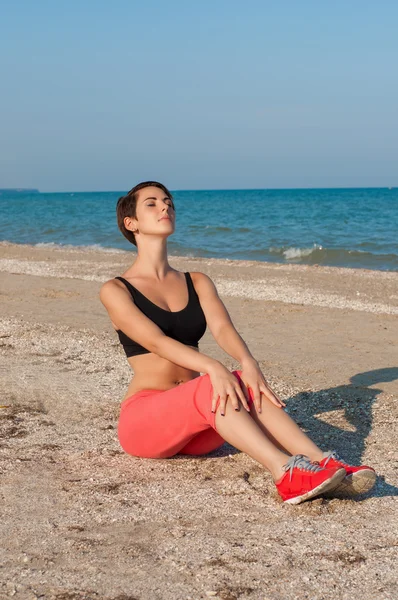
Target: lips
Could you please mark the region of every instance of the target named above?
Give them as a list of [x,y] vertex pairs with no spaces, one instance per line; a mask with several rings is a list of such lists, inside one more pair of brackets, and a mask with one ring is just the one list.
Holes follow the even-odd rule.
[[171,220],[170,217],[164,217],[159,220]]

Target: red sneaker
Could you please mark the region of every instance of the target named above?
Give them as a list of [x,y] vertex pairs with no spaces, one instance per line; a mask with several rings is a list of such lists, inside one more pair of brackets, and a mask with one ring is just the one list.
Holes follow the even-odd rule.
[[291,504],[298,504],[304,501],[322,493],[333,489],[340,484],[346,474],[345,469],[340,467],[325,469],[318,464],[312,463],[308,457],[303,455],[295,455],[290,458],[283,468],[286,472],[279,480],[275,482],[277,489],[284,502]]
[[315,463],[326,469],[330,468],[343,467],[346,471],[346,475],[342,482],[333,490],[333,494],[342,494],[345,496],[353,496],[368,492],[374,485],[376,481],[376,474],[374,469],[368,466],[354,466],[350,465],[341,459],[335,451],[323,452],[324,457],[319,463]]

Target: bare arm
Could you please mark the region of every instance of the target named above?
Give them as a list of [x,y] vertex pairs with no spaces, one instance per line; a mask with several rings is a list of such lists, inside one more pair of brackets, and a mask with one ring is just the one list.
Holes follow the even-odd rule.
[[140,311],[136,306],[127,290],[110,280],[101,287],[100,298],[114,324],[129,337],[151,352],[178,365],[198,372],[207,373],[220,364],[218,361],[183,344],[165,335],[162,330]]
[[195,287],[199,297],[200,303],[205,314],[206,320],[212,334],[218,345],[226,352],[242,364],[255,360],[244,341],[235,328],[228,312],[222,301],[219,297],[215,286],[211,279],[206,275],[202,273],[194,273]]
[[281,408],[286,405],[271,389],[265,379],[256,360],[250,352],[247,346],[233,325],[228,312],[218,295],[216,288],[211,279],[204,274],[200,273],[195,273],[194,278],[195,288],[198,294],[202,308],[205,314],[207,323],[213,335],[219,346],[223,349],[231,356],[240,362],[242,366],[242,380],[246,386],[251,388],[253,392],[254,401],[257,411],[261,413],[261,394],[265,395],[272,403]]

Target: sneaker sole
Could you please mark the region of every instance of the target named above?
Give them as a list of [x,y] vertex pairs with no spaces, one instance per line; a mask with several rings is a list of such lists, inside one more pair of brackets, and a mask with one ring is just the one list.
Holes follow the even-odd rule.
[[330,479],[324,481],[320,485],[304,494],[285,500],[284,503],[293,504],[293,505],[298,504],[316,496],[322,493],[328,492],[340,485],[346,476],[346,471],[342,468],[337,471]]
[[376,478],[376,473],[372,470],[366,468],[351,475],[347,475],[339,485],[334,489],[334,494],[350,497],[366,493],[375,486]]

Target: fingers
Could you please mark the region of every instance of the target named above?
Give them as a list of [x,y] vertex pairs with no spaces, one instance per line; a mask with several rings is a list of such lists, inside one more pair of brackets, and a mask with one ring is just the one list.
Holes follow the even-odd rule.
[[264,394],[273,404],[280,408],[286,407],[286,403],[279,398],[270,388],[264,386],[260,386],[260,392]]
[[217,404],[217,403],[219,396],[216,392],[214,392],[212,398],[212,406],[211,410],[214,414],[216,412]]
[[217,408],[217,402],[219,398],[219,403],[218,408],[222,416],[225,416],[227,402],[229,400],[234,410],[239,411],[240,409],[240,401],[245,409],[250,413],[250,408],[241,387],[237,383],[236,387],[232,386],[228,389],[220,393],[214,393],[212,399],[212,412],[216,412]]
[[221,394],[223,395],[220,395],[220,401],[219,408],[221,415],[221,416],[225,416],[226,404],[227,400],[227,396],[225,394]]
[[213,413],[216,413],[217,409],[217,403],[219,399],[218,409],[223,417],[224,416],[225,416],[226,405],[227,399],[227,395],[224,393],[219,394],[215,393],[213,396],[212,401],[212,409],[211,409]]
[[237,390],[232,387],[230,389],[220,396],[220,411],[222,416],[225,416],[226,407],[228,399],[229,399],[232,406],[235,410],[239,410],[239,401],[237,397]]
[[[244,408],[249,412],[250,412],[250,408],[247,399],[249,396],[249,394],[246,395],[239,384],[238,382],[235,391],[236,393],[238,398],[241,402]],[[240,408],[239,401],[238,403],[238,408],[235,410],[239,410]]]

